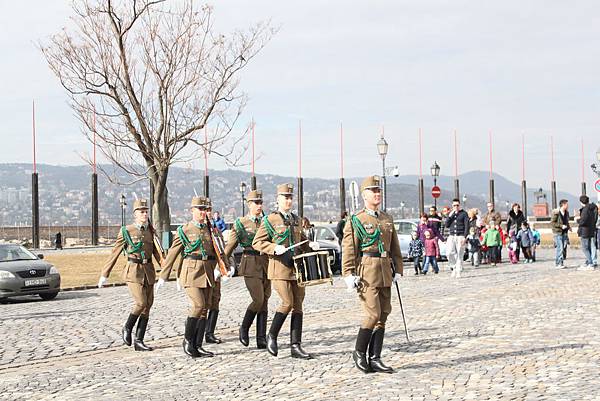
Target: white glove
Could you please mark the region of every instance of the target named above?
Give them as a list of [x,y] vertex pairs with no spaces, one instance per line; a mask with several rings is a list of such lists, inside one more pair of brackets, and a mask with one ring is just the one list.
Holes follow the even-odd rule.
[[319,242],[315,241],[311,241],[313,242],[309,242],[309,246],[312,250],[317,251],[320,249],[320,245]]
[[176,283],[177,291],[180,291],[182,288],[179,278],[177,278]]
[[102,288],[104,284],[108,281],[108,278],[103,276],[101,276],[98,282],[98,288]]
[[395,273],[393,277],[393,281],[394,283],[399,282],[402,276],[399,273]]
[[158,293],[159,289],[165,284],[165,280],[161,278],[160,278],[156,284],[155,285],[155,293]]
[[275,255],[281,255],[285,253],[287,248],[282,245],[276,245],[275,249],[274,250]]
[[347,291],[350,292],[356,288],[358,287],[358,282],[359,284],[360,278],[354,275],[350,275],[343,278],[347,287]]
[[219,280],[220,277],[221,279],[221,273],[219,268],[217,266],[214,270],[214,276],[215,280]]
[[232,278],[234,276],[235,272],[235,267],[232,265],[231,265],[228,273],[228,277]]

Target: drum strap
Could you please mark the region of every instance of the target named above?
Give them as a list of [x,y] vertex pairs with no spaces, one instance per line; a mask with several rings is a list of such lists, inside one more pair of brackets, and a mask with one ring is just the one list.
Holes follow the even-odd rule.
[[[265,227],[270,238],[278,245],[283,244],[289,237],[289,246],[293,246],[294,242],[291,227],[287,226],[286,230],[282,233],[278,233],[271,224],[268,219],[268,215],[263,218],[263,223]],[[293,254],[294,249],[292,249]]]

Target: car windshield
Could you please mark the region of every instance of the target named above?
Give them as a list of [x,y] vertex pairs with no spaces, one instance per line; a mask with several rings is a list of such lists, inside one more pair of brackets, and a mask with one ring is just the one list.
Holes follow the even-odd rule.
[[325,227],[316,227],[315,230],[315,239],[317,240],[332,241],[336,240],[336,237],[334,233],[329,229]]
[[18,260],[35,260],[38,258],[22,246],[5,246],[0,248],[0,262],[6,262]]
[[416,231],[416,225],[410,222],[400,221],[402,222],[394,222],[395,227],[398,235],[411,235],[412,231]]

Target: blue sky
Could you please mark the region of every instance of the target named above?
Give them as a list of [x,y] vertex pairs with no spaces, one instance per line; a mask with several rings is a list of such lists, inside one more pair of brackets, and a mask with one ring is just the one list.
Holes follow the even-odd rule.
[[[257,171],[296,175],[298,120],[303,120],[303,176],[339,177],[339,126],[344,123],[346,176],[359,176],[381,172],[375,145],[383,127],[390,146],[388,165],[399,165],[401,174],[418,173],[417,132],[423,130],[424,172],[435,159],[442,167],[442,174],[453,173],[453,131],[457,129],[459,146],[459,171],[488,169],[488,131],[493,131],[495,171],[518,183],[521,178],[520,154],[521,134],[526,138],[526,176],[531,186],[546,185],[550,178],[550,135],[554,136],[558,188],[578,194],[581,177],[581,139],[585,140],[586,178],[591,186],[592,174],[589,167],[600,144],[600,52],[600,2],[522,1],[485,2],[467,1],[313,1],[295,2],[240,0],[214,3],[218,28],[226,32],[269,18],[282,29],[243,74],[241,84],[250,99],[242,120],[256,119],[257,151],[262,155],[256,166]],[[38,162],[54,164],[82,164],[79,154],[91,151],[66,103],[66,94],[50,71],[35,43],[69,24],[69,1],[42,2],[0,0],[0,47],[3,51],[0,66],[0,133],[3,144],[0,154],[2,162],[26,162],[31,160],[31,99],[37,99]],[[213,160],[211,168],[225,167]]]

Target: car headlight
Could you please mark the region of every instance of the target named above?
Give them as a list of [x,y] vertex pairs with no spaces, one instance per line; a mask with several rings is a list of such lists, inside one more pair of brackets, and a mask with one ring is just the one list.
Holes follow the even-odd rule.
[[12,273],[8,271],[4,271],[0,270],[0,279],[13,278],[15,278],[15,275]]
[[59,273],[58,269],[54,266],[51,266],[49,273],[50,274],[59,274]]

